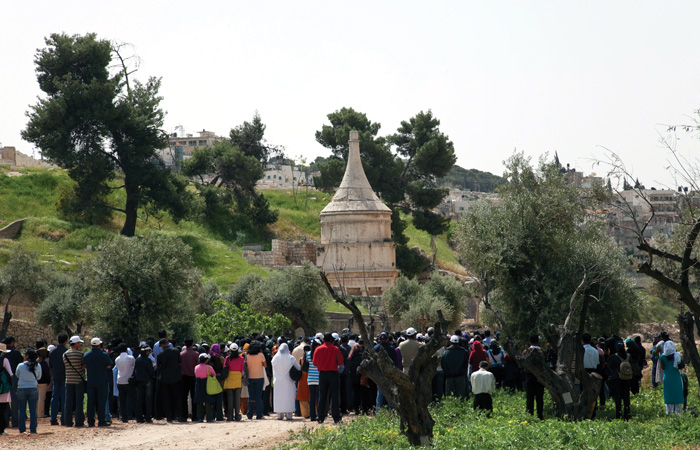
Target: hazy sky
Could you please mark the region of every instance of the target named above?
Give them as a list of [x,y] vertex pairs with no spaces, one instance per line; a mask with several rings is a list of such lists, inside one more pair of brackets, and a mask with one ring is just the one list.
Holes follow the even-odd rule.
[[[504,161],[516,149],[534,157],[557,150],[561,161],[586,172],[606,173],[606,168],[591,166],[592,159],[605,159],[605,147],[617,152],[646,186],[674,183],[664,169],[671,154],[658,143],[665,124],[691,123],[700,104],[700,2],[590,1],[512,1],[422,1],[291,2],[183,1],[0,1],[0,142],[31,154],[32,146],[19,137],[27,121],[25,113],[40,93],[34,74],[34,54],[50,33],[97,33],[99,37],[133,43],[142,63],[137,77],[161,76],[167,132],[181,124],[189,134],[206,128],[223,135],[258,111],[267,127],[268,142],[284,145],[289,156],[324,157],[330,153],[314,140],[314,132],[327,122],[326,114],[345,106],[355,108],[382,125],[381,134],[394,133],[400,121],[431,108],[455,146],[459,165],[502,174]],[[681,154],[694,161],[700,153],[698,136],[683,136],[678,143]]]

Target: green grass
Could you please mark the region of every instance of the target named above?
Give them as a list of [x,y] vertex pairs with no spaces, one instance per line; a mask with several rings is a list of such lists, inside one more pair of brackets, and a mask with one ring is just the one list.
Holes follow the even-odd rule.
[[[26,168],[18,169],[1,166],[0,171],[0,219],[7,223],[22,218],[28,218],[17,241],[4,243],[0,247],[0,262],[6,261],[13,248],[20,244],[38,254],[40,260],[62,270],[73,270],[80,262],[89,260],[96,254],[87,250],[88,246],[96,250],[100,243],[113,237],[120,229],[123,223],[123,215],[115,213],[111,221],[101,226],[63,220],[56,208],[60,193],[71,186],[72,182],[64,170],[52,168]],[[165,213],[142,220],[146,215],[142,214],[137,224],[136,234],[163,233],[177,235],[192,248],[195,265],[202,270],[205,280],[214,280],[224,292],[245,273],[255,272],[265,276],[269,273],[268,269],[248,264],[242,257],[241,244],[262,239],[266,232],[255,236],[240,236],[235,240],[224,240],[203,225],[193,221],[181,221],[177,224]],[[269,228],[275,238],[320,240],[319,213],[331,201],[332,195],[313,190],[308,191],[308,201],[303,191],[299,192],[295,203],[291,190],[264,190],[264,194],[270,203],[271,208],[279,210],[279,220]],[[447,245],[445,236],[437,238],[439,262],[452,270],[458,267],[457,260]],[[416,230],[410,223],[406,231],[410,240],[409,245],[420,247],[430,255],[430,238],[426,233]],[[110,195],[110,202],[116,206],[124,203],[124,192],[116,188]],[[329,311],[344,309],[334,304],[329,304]],[[7,176],[11,170],[21,172],[22,176]],[[269,248],[270,240],[262,240],[262,244]],[[120,184],[120,179],[114,179],[114,186]]]
[[[458,273],[467,274],[459,263],[455,254],[449,246],[447,242],[447,236],[444,234],[435,238],[437,249],[437,253],[436,260],[440,266]],[[409,224],[405,231],[405,233],[409,240],[408,246],[411,247],[417,246],[426,252],[432,258],[432,251],[430,248],[430,235],[426,232],[416,229],[413,225],[410,217],[403,217]]]
[[56,216],[55,205],[62,188],[70,185],[71,181],[65,172],[57,169],[26,168],[13,170],[24,174],[20,176],[7,176],[8,171],[3,168],[0,172],[0,219],[8,223],[20,219],[31,216],[36,217],[51,217]]
[[[508,449],[628,449],[632,450],[647,449],[653,450],[664,449],[696,448],[700,442],[700,421],[689,413],[670,417],[664,414],[663,395],[661,389],[653,390],[645,387],[639,395],[632,396],[631,407],[632,420],[627,422],[614,419],[614,404],[611,399],[603,409],[599,410],[596,420],[573,422],[552,418],[550,411],[545,407],[545,421],[535,420],[525,412],[525,393],[510,394],[499,390],[494,396],[494,412],[491,418],[473,412],[470,402],[449,399],[431,407],[431,413],[435,421],[433,447],[437,449],[458,449],[493,450]],[[293,442],[280,445],[279,449],[321,450],[325,449],[364,450],[407,449],[411,448],[406,438],[399,434],[398,416],[394,413],[384,411],[375,417],[359,417],[339,427],[320,427],[314,430],[307,429],[292,436]],[[698,408],[697,381],[691,381],[690,408]]]
[[682,308],[679,302],[655,296],[645,289],[637,288],[636,290],[646,304],[646,306],[640,310],[640,323],[659,323],[665,321],[669,323],[675,323],[676,319]]

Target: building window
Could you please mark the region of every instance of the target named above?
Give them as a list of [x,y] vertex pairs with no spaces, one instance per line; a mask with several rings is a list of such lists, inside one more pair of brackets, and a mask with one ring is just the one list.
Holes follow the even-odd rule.
[[269,176],[268,174],[267,179],[270,179],[270,175]]
[[207,144],[206,140],[199,140],[198,143],[199,146],[206,146]]
[[190,140],[188,143],[189,146],[195,146],[197,145],[197,141],[193,140]]
[[187,145],[187,142],[185,141],[180,141],[179,140],[178,145],[185,146]]

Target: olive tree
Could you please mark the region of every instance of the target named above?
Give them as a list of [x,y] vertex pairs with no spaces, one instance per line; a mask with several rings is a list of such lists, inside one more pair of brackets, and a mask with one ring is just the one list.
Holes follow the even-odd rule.
[[142,237],[128,238],[120,235],[99,247],[97,257],[84,266],[84,274],[89,291],[86,301],[86,307],[97,330],[110,336],[121,335],[129,345],[136,345],[144,335],[175,324],[194,323],[194,312],[190,302],[192,295],[199,295],[203,292],[200,273],[194,266],[190,248],[177,237],[153,234]]
[[[635,321],[641,305],[632,284],[625,275],[628,262],[622,250],[609,235],[606,221],[586,210],[587,202],[595,201],[569,182],[558,164],[541,159],[536,169],[522,154],[516,154],[506,162],[505,184],[499,188],[499,204],[484,202],[463,214],[454,236],[463,262],[475,277],[485,306],[493,311],[503,328],[507,337],[504,348],[520,365],[536,377],[551,393],[555,401],[557,415],[575,418],[590,417],[601,381],[583,371],[580,337],[585,330],[594,333],[614,333]],[[537,353],[520,354],[517,342],[523,342],[530,334],[543,334],[556,345],[559,355],[557,367],[552,371]],[[575,377],[581,381],[581,388],[576,388]]]

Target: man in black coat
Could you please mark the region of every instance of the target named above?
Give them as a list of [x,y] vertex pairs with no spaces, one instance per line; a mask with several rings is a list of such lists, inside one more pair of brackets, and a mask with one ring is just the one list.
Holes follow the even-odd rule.
[[175,419],[183,421],[187,420],[181,415],[180,407],[182,402],[181,397],[181,356],[179,351],[173,347],[169,347],[169,343],[166,338],[162,338],[159,343],[163,350],[158,354],[156,367],[157,379],[157,390],[156,394],[162,406],[163,413],[168,422],[172,423]]

